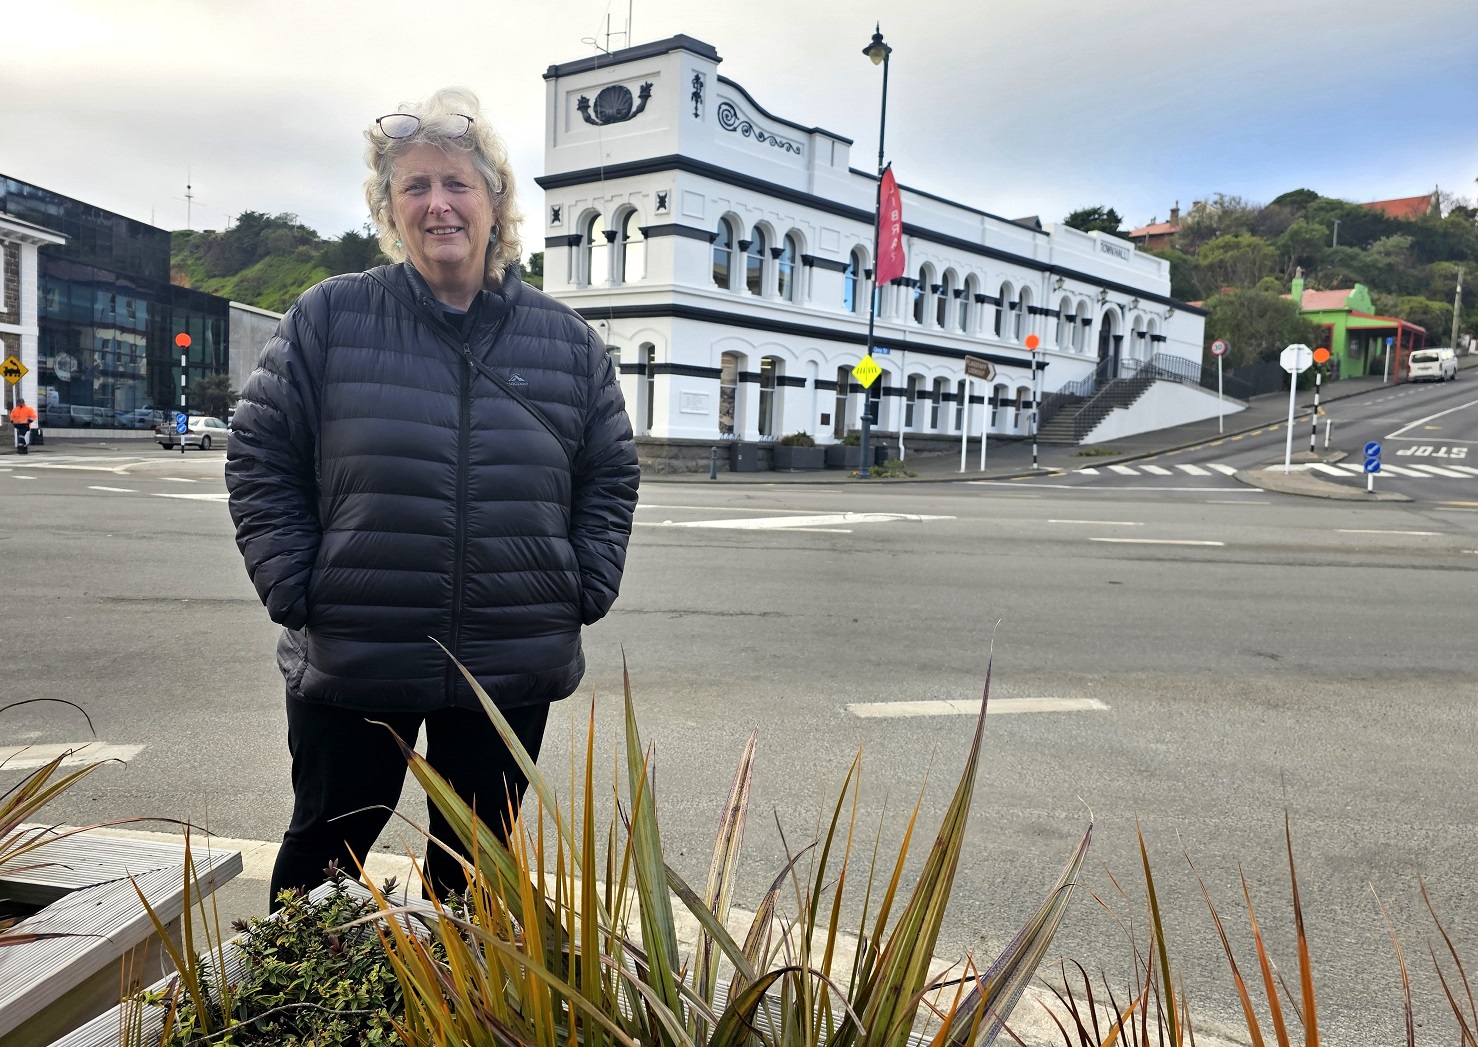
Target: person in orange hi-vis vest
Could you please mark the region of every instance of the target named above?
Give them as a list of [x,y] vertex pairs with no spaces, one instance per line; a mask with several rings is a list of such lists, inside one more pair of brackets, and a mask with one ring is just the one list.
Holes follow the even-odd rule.
[[37,413],[34,408],[28,405],[24,398],[19,398],[10,413],[10,419],[15,429],[16,449],[18,454],[27,454],[29,450],[29,431],[35,424],[37,420]]

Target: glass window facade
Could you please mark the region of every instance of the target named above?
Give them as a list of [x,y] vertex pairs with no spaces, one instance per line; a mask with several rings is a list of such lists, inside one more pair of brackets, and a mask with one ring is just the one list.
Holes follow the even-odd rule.
[[37,411],[42,428],[151,429],[167,412],[179,408],[180,354],[173,337],[182,331],[192,338],[187,360],[188,384],[213,373],[229,372],[229,300],[169,283],[171,235],[166,231],[0,175],[0,211],[66,234],[69,242],[39,251],[40,271]]

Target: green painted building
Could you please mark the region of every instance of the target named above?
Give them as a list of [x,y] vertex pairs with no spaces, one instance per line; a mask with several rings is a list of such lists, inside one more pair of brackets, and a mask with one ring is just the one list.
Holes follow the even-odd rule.
[[1358,283],[1352,288],[1323,291],[1306,290],[1300,277],[1293,280],[1291,298],[1297,303],[1303,316],[1328,331],[1321,343],[1330,349],[1334,377],[1353,377],[1386,373],[1386,351],[1391,350],[1391,378],[1399,382],[1404,377],[1406,360],[1412,350],[1422,348],[1426,340],[1426,329],[1396,318],[1378,315],[1366,286]]

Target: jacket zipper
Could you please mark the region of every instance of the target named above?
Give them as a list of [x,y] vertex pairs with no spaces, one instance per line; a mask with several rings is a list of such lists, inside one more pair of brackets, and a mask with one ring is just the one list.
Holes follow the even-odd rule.
[[[465,580],[467,490],[469,478],[471,391],[472,356],[470,343],[465,342],[459,347],[462,354],[460,365],[460,411],[459,416],[455,551],[453,586],[451,651],[454,658],[461,660],[460,641]],[[450,662],[446,670],[448,704],[455,705],[458,672]]]

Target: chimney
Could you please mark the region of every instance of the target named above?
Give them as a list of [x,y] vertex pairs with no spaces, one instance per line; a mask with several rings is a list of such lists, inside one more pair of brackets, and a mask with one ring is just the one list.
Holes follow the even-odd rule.
[[1300,267],[1296,270],[1296,274],[1291,283],[1291,299],[1296,308],[1302,310],[1302,300],[1304,288],[1303,269]]
[[1177,200],[1174,206],[1171,208],[1170,213],[1169,221],[1172,225],[1178,222],[1180,213],[1179,205]]

